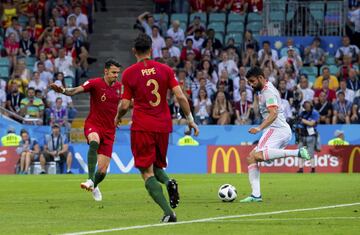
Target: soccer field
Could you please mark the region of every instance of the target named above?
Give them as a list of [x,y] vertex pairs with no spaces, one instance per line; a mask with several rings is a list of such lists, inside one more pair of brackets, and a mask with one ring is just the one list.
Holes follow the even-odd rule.
[[[250,189],[246,175],[218,174],[220,175],[170,175],[179,181],[181,201],[176,211],[179,223],[158,225],[163,212],[152,202],[145,189],[142,181],[138,175],[109,175],[101,185],[104,200],[100,203],[93,200],[90,193],[81,190],[79,186],[80,182],[85,179],[85,175],[28,175],[0,176],[0,234],[89,234],[93,232],[97,234],[231,234],[358,234],[360,227],[360,174],[261,174],[262,191],[264,203],[242,204],[238,201],[249,194]],[[224,183],[231,183],[237,188],[238,197],[234,203],[222,203],[217,196],[217,189]],[[105,231],[97,233],[96,229]]]

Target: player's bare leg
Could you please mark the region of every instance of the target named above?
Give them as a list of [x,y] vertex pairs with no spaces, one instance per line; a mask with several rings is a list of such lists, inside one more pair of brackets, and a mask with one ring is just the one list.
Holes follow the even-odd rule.
[[145,182],[145,186],[149,194],[156,203],[160,206],[164,213],[164,215],[161,221],[162,222],[175,222],[177,221],[175,213],[172,211],[163,193],[163,192],[162,188],[160,184],[157,180],[154,174],[153,165],[149,166],[151,167],[145,168],[140,168],[141,174]]
[[81,188],[85,189],[88,191],[92,191],[94,188],[94,177],[97,160],[97,151],[99,147],[100,140],[99,136],[96,132],[92,132],[87,136],[89,144],[88,157],[88,180],[85,182],[81,183]]

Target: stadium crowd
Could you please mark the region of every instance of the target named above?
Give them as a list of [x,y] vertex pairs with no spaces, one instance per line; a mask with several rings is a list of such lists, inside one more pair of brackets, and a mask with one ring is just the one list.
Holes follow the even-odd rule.
[[[96,59],[89,57],[89,35],[92,31],[93,0],[32,0],[26,1],[2,0],[0,5],[1,13],[0,44],[1,53],[0,64],[0,105],[13,113],[1,112],[26,124],[47,125],[57,124],[68,129],[72,120],[76,114],[71,98],[48,89],[48,84],[54,82],[63,87],[69,87],[78,85],[80,77],[87,77],[89,64]],[[101,11],[107,10],[102,6]]]
[[[135,27],[151,36],[153,43],[152,48],[153,58],[172,67],[182,88],[187,95],[198,124],[216,124],[220,125],[233,124],[239,125],[260,123],[258,96],[247,83],[245,75],[249,67],[260,66],[263,70],[266,78],[274,84],[280,91],[282,102],[288,121],[295,120],[303,109],[302,104],[308,100],[320,114],[320,123],[324,124],[351,123],[360,123],[360,85],[359,76],[360,52],[359,47],[350,42],[358,41],[345,35],[342,39],[342,46],[336,49],[336,53],[332,55],[321,47],[321,37],[314,37],[311,45],[296,45],[290,36],[287,40],[284,47],[277,50],[269,41],[264,41],[260,44],[249,26],[245,30],[240,44],[235,37],[219,36],[211,26],[211,13],[226,12],[227,20],[223,22],[229,24],[230,15],[238,14],[246,16],[250,14],[262,14],[262,0],[243,0],[217,1],[189,0],[190,12],[183,21],[173,18],[171,14],[152,14],[146,11],[138,17]],[[175,125],[185,123],[184,114],[179,110],[179,105],[174,97],[169,94],[168,101]],[[173,9],[183,9],[176,0],[174,8],[170,1],[155,1],[157,11],[173,12]],[[359,29],[359,22],[355,16],[360,13],[360,1],[356,5],[350,6],[349,23],[355,24],[355,30]],[[175,14],[179,19],[179,14]]]

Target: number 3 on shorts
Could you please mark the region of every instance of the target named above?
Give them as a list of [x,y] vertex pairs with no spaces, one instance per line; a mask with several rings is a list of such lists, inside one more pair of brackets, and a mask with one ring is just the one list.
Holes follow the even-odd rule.
[[154,89],[150,92],[155,95],[156,99],[156,100],[154,103],[153,101],[149,101],[150,105],[154,107],[158,106],[160,104],[161,98],[160,94],[158,92],[159,86],[158,82],[154,79],[149,79],[147,82],[146,86],[151,86],[149,85],[154,84]]

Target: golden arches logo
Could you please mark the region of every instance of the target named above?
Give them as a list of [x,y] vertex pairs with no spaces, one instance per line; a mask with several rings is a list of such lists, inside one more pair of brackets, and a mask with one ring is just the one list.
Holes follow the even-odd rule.
[[238,152],[234,147],[230,147],[226,152],[223,147],[218,147],[214,152],[212,160],[211,169],[211,173],[216,173],[217,164],[217,160],[220,154],[220,156],[222,156],[223,161],[224,173],[228,173],[229,171],[230,163],[230,159],[233,153],[234,159],[235,157],[236,167],[236,173],[241,173],[241,164],[240,157]]
[[348,167],[348,173],[353,173],[354,164],[355,158],[357,153],[360,153],[360,147],[354,147],[352,150],[352,151],[350,155]]

